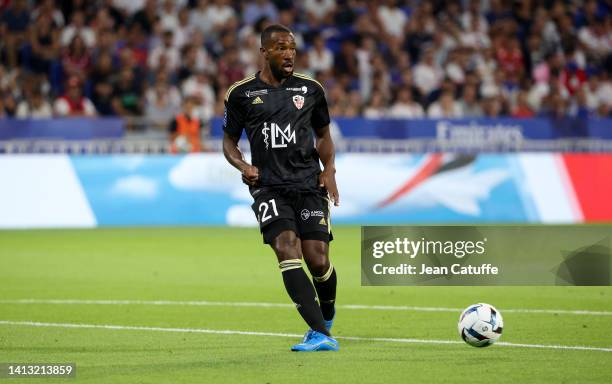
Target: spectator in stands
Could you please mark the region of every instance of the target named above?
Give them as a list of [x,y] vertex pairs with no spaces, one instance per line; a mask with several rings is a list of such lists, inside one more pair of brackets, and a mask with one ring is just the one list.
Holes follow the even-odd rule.
[[210,19],[212,26],[212,30],[209,36],[211,41],[213,41],[220,36],[222,32],[234,30],[238,28],[238,23],[235,10],[230,4],[230,0],[213,0],[208,9],[208,18]]
[[174,33],[174,46],[180,50],[185,44],[189,43],[195,29],[191,25],[189,22],[189,9],[186,7],[184,7],[179,10],[178,15],[178,22],[177,26],[173,29]]
[[346,40],[342,42],[340,51],[338,55],[334,58],[334,67],[336,76],[343,74],[346,74],[352,77],[357,77],[359,73],[358,70],[358,64],[356,52],[356,46],[354,42],[350,40]]
[[500,96],[488,96],[483,99],[482,104],[483,108],[484,116],[488,118],[495,118],[499,117],[502,111],[502,104],[500,100]]
[[610,117],[612,110],[612,83],[607,72],[603,71],[599,78],[599,83],[597,87],[596,95],[598,102],[597,110],[597,115],[601,117]]
[[174,31],[178,26],[178,16],[177,7],[174,0],[162,0],[159,2],[161,5],[160,13],[160,18],[159,22],[161,30],[166,31]]
[[166,72],[158,72],[153,86],[146,91],[145,96],[145,114],[150,125],[160,128],[165,128],[175,115],[180,111],[181,105],[181,96],[177,88],[168,82],[168,76]]
[[53,112],[50,103],[46,101],[42,92],[39,86],[33,88],[30,97],[21,101],[17,106],[16,117],[20,119],[37,119],[50,118],[53,116]]
[[463,88],[463,92],[461,101],[459,102],[462,110],[462,115],[466,117],[481,117],[483,114],[483,112],[478,99],[477,88],[473,85],[467,85]]
[[170,138],[170,149],[172,153],[177,153],[200,152],[203,150],[201,135],[202,135],[202,124],[200,119],[194,115],[194,108],[195,104],[193,98],[187,96],[183,102],[183,110],[172,121],[169,126]]
[[465,80],[465,74],[464,69],[462,63],[462,54],[458,49],[450,51],[448,57],[446,61],[446,65],[444,69],[445,73],[445,76],[456,84],[463,84]]
[[307,52],[308,58],[309,69],[314,73],[319,72],[328,72],[332,70],[334,63],[334,59],[332,51],[325,46],[325,41],[323,37],[319,34],[314,37],[312,48]]
[[100,115],[114,115],[114,110],[112,105],[113,91],[113,80],[115,76],[111,53],[104,52],[99,55],[97,60],[97,64],[92,73],[90,78],[92,91],[92,101]]
[[140,0],[134,1],[136,0],[109,0],[126,18],[130,18],[144,7],[144,1]]
[[398,38],[403,38],[404,28],[407,21],[407,16],[401,9],[397,7],[397,1],[393,0],[386,0],[381,2],[382,4],[378,6],[377,16],[386,34]]
[[434,61],[434,53],[430,48],[423,53],[423,58],[414,68],[414,75],[413,73],[414,83],[424,97],[428,97],[434,90],[438,89],[442,80],[443,73],[441,69]]
[[399,118],[414,119],[423,118],[425,114],[422,106],[418,103],[414,101],[410,89],[406,88],[400,88],[397,93],[397,97],[395,103],[391,107],[388,113],[389,117],[395,118]]
[[127,49],[119,50],[119,73],[124,70],[128,70],[132,72],[134,79],[134,88],[141,89],[145,86],[143,85],[145,78],[146,72],[146,68],[140,65],[136,62],[133,50]]
[[96,13],[95,17],[90,23],[93,30],[96,36],[96,40],[101,30],[111,30],[115,28],[115,22],[112,16],[111,16],[108,8],[99,8]]
[[336,2],[333,0],[305,0],[301,5],[309,18],[311,23],[318,25],[329,17],[336,8]]
[[575,99],[571,104],[569,108],[569,115],[576,118],[581,119],[585,119],[595,115],[595,110],[589,108],[586,95],[585,89],[584,87],[577,90]]
[[127,31],[127,36],[117,44],[121,53],[127,51],[131,52],[134,64],[141,68],[146,69],[149,51],[148,42],[148,37],[143,32],[139,24],[132,24]]
[[215,62],[205,48],[205,43],[204,36],[199,30],[194,30],[191,35],[187,46],[191,45],[195,50],[194,54],[195,56],[195,68],[199,71],[201,70],[205,72],[210,75],[215,75],[217,72],[217,67]]
[[512,117],[519,118],[529,118],[535,115],[533,109],[529,106],[528,99],[528,94],[524,89],[517,94],[517,101],[515,106],[512,111]]
[[193,112],[202,122],[207,123],[212,118],[214,113],[215,95],[213,88],[210,83],[208,76],[204,71],[198,71],[184,82],[182,86],[182,92],[185,97],[190,97],[193,105]]
[[565,117],[569,115],[568,110],[568,105],[567,100],[557,93],[552,92],[544,98],[542,104],[542,108],[540,111],[540,116],[545,117],[551,118],[558,119]]
[[243,22],[246,24],[252,24],[256,22],[260,18],[264,17],[273,22],[278,22],[278,11],[275,5],[269,0],[255,0],[246,3],[243,10]]
[[353,118],[358,117],[362,114],[362,108],[363,102],[360,94],[357,90],[353,90],[348,93],[347,101],[344,105],[343,112],[341,116],[349,118]]
[[181,64],[177,72],[177,80],[180,84],[185,80],[190,77],[194,74],[199,70],[203,70],[203,68],[198,65],[197,47],[192,44],[188,44],[184,46],[181,52],[181,58],[180,62]]
[[135,78],[134,74],[130,68],[123,68],[120,72],[117,80],[114,86],[112,104],[115,114],[122,116],[140,116],[144,110],[144,102],[142,99],[141,90]]
[[72,77],[67,81],[65,94],[59,97],[54,104],[54,110],[56,116],[63,117],[92,117],[97,115],[96,110],[91,100],[83,96],[82,85],[78,77]]
[[235,82],[240,80],[244,78],[245,74],[243,69],[240,65],[240,59],[238,51],[236,47],[229,47],[225,52],[218,62],[218,74],[222,81],[229,86]]
[[69,45],[77,35],[81,37],[88,48],[92,48],[96,41],[96,37],[94,32],[85,22],[85,16],[83,12],[77,9],[72,15],[71,19],[71,23],[64,28],[61,35],[60,40],[61,45],[65,47]]
[[27,38],[26,33],[30,19],[30,15],[27,8],[27,0],[13,0],[8,9],[4,11],[0,23],[0,38],[4,43],[4,48],[7,58],[7,62],[10,67],[16,67],[18,62],[18,52]]
[[[23,92],[20,82],[20,79],[23,77],[22,72],[19,68],[14,68],[6,67],[0,63],[0,99],[2,99],[5,95],[13,98],[20,97]],[[10,100],[6,103],[10,104]],[[3,104],[6,106],[7,104]]]
[[118,59],[117,55],[118,53],[116,49],[116,36],[115,32],[111,29],[98,29],[97,41],[96,45],[92,52],[92,58],[95,63],[100,55],[104,54],[108,54],[112,56],[114,64],[117,64]]
[[174,44],[174,34],[172,30],[164,30],[162,37],[162,45],[155,47],[151,52],[148,58],[148,66],[150,70],[155,72],[159,70],[162,61],[165,60],[167,66],[166,69],[170,71],[174,71],[178,68],[179,62],[179,52],[177,48]]
[[462,46],[475,49],[485,49],[490,47],[491,42],[486,32],[486,28],[481,25],[482,19],[478,17],[470,18],[469,25],[464,32],[460,34],[459,39]]
[[440,95],[439,99],[431,104],[428,108],[427,112],[427,116],[431,118],[458,118],[463,117],[463,112],[460,105],[455,100],[453,93],[449,91],[445,91]]
[[496,52],[496,56],[500,69],[506,73],[507,77],[511,78],[515,76],[520,76],[524,70],[524,62],[518,39],[514,37],[509,37],[504,39],[499,39],[499,43]]
[[145,34],[150,35],[154,33],[154,29],[159,19],[157,7],[157,0],[146,0],[144,7],[135,13],[131,22],[139,24],[141,28]]
[[[209,12],[209,0],[197,0],[196,7],[191,10],[189,20],[190,25],[196,30],[199,30],[206,37],[212,30],[214,25],[213,24],[212,18]],[[154,3],[156,0],[149,0]]]
[[95,2],[84,0],[72,0],[70,1],[61,1],[60,6],[66,20],[71,20],[76,12],[81,12],[83,15],[85,20],[88,21],[92,20],[94,18],[97,7],[98,9],[98,4]]
[[54,26],[60,28],[65,25],[65,19],[63,14],[60,9],[57,8],[54,0],[42,0],[37,7],[36,6],[30,14],[30,21],[35,20],[42,16],[48,17]]
[[373,92],[369,103],[366,107],[364,111],[364,117],[367,118],[377,119],[386,117],[387,113],[385,100],[384,95],[380,92]]
[[597,58],[602,58],[607,55],[609,55],[612,50],[612,31],[610,27],[609,16],[607,22],[604,17],[596,17],[594,22],[592,24],[583,26],[578,33],[578,37],[580,41],[587,49],[590,54]]
[[[245,74],[253,74],[262,68],[261,58],[261,53],[259,52],[260,40],[260,33],[256,35],[255,33],[248,33],[240,40],[239,56],[239,60],[243,68]],[[303,59],[307,55],[303,54],[298,56],[297,60]]]
[[85,44],[84,41],[80,35],[75,35],[72,41],[65,51],[62,57],[62,66],[64,71],[64,75],[68,78],[73,76],[77,77],[83,81],[86,79],[90,69],[91,63],[91,57]]
[[0,94],[0,117],[13,117],[16,115],[17,103],[15,97],[11,93],[5,92],[4,94]]
[[53,61],[59,57],[59,30],[54,23],[50,15],[42,12],[31,26],[29,32],[29,39],[31,50],[30,65],[31,69],[34,73],[39,74],[45,78],[50,75],[50,72]]
[[[115,29],[120,33],[123,33],[125,28],[125,15],[119,7],[115,5],[115,0],[102,0],[101,8],[106,10],[114,22],[113,24]],[[132,3],[137,3],[136,1]]]

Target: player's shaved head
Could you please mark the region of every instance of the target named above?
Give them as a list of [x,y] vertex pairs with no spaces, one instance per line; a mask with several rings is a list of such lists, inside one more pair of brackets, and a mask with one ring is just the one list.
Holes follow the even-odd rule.
[[272,35],[276,32],[281,33],[287,33],[291,34],[292,32],[290,29],[280,24],[273,24],[263,29],[261,36],[261,47],[269,47],[270,44],[273,43]]

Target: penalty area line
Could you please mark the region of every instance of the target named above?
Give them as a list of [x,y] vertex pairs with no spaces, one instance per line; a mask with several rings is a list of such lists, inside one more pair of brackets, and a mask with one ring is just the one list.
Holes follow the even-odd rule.
[[[302,334],[296,334],[268,332],[230,330],[221,330],[190,328],[176,328],[158,327],[91,324],[65,323],[54,323],[27,321],[20,321],[0,320],[0,325],[13,326],[47,327],[52,328],[93,329],[115,330],[144,331],[175,333],[193,333],[206,334],[259,336],[293,338],[303,338]],[[422,339],[402,338],[365,337],[347,336],[338,336],[337,339],[342,340],[373,342],[407,343],[410,344],[433,344],[437,345],[446,344],[465,344],[461,341]],[[503,342],[499,342],[495,344],[504,347],[548,349],[557,350],[597,351],[600,352],[612,352],[612,348],[602,347],[580,346],[551,345],[539,344],[527,344]]]
[[[294,304],[282,303],[258,302],[236,302],[208,301],[204,300],[196,301],[164,300],[98,300],[76,299],[17,299],[13,300],[0,300],[0,304],[25,304],[76,305],[143,305],[166,306],[210,306],[233,307],[251,307],[274,308],[294,308]],[[380,305],[341,304],[336,307],[340,309],[357,310],[407,311],[418,312],[445,312],[460,313],[464,310],[460,308],[434,307],[406,306]],[[561,309],[511,309],[503,308],[500,310],[505,314],[506,313],[545,314],[602,316],[612,316],[612,311],[606,311],[575,310]]]

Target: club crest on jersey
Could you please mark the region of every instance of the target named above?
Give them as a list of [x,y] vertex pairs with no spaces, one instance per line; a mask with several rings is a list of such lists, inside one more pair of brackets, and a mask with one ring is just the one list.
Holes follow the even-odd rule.
[[304,105],[304,97],[300,95],[294,95],[292,98],[294,104],[298,110],[301,110]]
[[275,123],[270,123],[270,126],[266,121],[262,130],[262,134],[264,135],[264,141],[267,151],[271,143],[272,148],[286,148],[288,143],[296,144],[296,134],[294,130],[293,132],[289,123],[283,130],[279,125]]

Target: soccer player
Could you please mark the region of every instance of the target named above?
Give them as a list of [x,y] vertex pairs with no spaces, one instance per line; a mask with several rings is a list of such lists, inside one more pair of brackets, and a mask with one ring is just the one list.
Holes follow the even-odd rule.
[[[339,196],[335,178],[335,152],[329,129],[330,118],[322,85],[308,76],[293,72],[296,53],[296,45],[293,33],[286,27],[277,24],[266,27],[262,33],[260,51],[265,61],[264,67],[261,71],[234,84],[226,91],[225,104],[223,150],[228,161],[241,172],[243,182],[248,185],[254,200],[252,207],[259,223],[264,242],[272,247],[278,260],[285,287],[300,314],[310,328],[301,343],[292,347],[292,351],[338,351],[338,343],[330,334],[335,314],[336,272],[329,260],[329,243],[333,238],[330,227],[330,199],[338,207]],[[237,145],[244,128],[251,147],[252,165],[246,162]],[[312,284],[302,267],[302,255],[312,276]],[[322,171],[319,161],[324,165]]]

